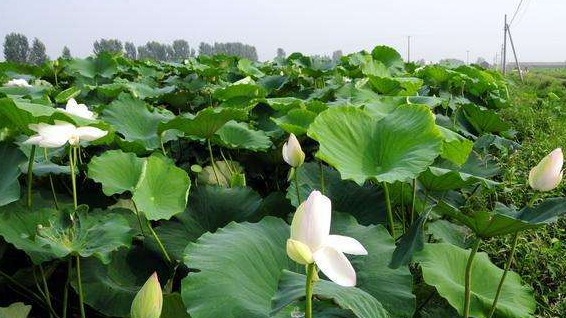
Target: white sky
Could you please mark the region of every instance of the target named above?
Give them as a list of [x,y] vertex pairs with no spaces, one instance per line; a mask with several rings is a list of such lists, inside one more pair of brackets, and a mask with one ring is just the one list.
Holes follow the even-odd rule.
[[[92,52],[92,43],[99,38],[116,38],[139,45],[151,40],[170,42],[178,38],[185,38],[194,48],[202,41],[210,42],[239,41],[257,46],[260,59],[271,59],[279,46],[289,53],[299,51],[309,54],[330,54],[338,48],[346,53],[371,48],[378,44],[391,45],[406,57],[406,36],[412,35],[412,59],[436,60],[447,57],[466,59],[466,50],[470,51],[470,62],[481,56],[492,62],[502,43],[503,14],[513,15],[520,0],[333,0],[89,0],[0,0],[0,38],[13,31],[26,34],[31,41],[36,36],[46,44],[49,56],[59,56],[64,44],[70,47],[73,56],[86,56]],[[524,0],[523,7],[511,27],[520,58],[524,61],[566,61],[566,0]]]

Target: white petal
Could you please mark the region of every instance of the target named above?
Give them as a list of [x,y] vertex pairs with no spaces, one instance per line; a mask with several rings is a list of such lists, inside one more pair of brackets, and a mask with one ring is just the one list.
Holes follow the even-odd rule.
[[301,148],[300,144],[298,140],[294,134],[290,134],[288,141],[284,144],[282,149],[283,157],[286,162],[293,167],[298,167],[302,165],[304,161],[305,155]]
[[103,137],[107,135],[108,132],[95,127],[91,127],[87,126],[85,127],[80,127],[76,129],[76,134],[79,138],[81,140],[88,141],[92,141]]
[[558,186],[562,178],[563,154],[561,148],[557,148],[541,160],[538,165],[532,168],[529,174],[529,184],[533,189],[541,191],[549,191]]
[[357,255],[368,255],[367,251],[360,242],[353,238],[345,236],[337,235],[329,235],[327,241],[327,245],[335,249],[340,252],[348,254]]
[[354,268],[344,254],[330,247],[327,246],[320,249],[313,254],[313,257],[316,264],[327,277],[334,282],[339,285],[347,287],[352,287],[356,285],[356,274]]
[[297,210],[297,212],[293,218],[291,238],[299,241],[307,245],[313,252],[325,244],[330,231],[331,215],[331,203],[329,199],[318,191],[313,191],[305,202]]
[[37,145],[39,145],[39,144],[43,138],[39,135],[36,134],[36,135],[31,136],[26,140],[22,143],[24,144]]
[[290,160],[289,162],[288,149],[287,151],[288,147],[287,142],[285,142],[282,148],[282,155],[284,160],[287,164],[291,165]]
[[95,114],[89,110],[87,106],[84,104],[79,104],[72,98],[70,99],[69,99],[64,110],[64,111],[68,113],[82,118],[89,119],[95,119]]

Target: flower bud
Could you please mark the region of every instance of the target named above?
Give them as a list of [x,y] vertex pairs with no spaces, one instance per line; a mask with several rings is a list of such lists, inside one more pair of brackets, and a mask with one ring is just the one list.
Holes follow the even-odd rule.
[[163,302],[162,290],[156,273],[153,274],[145,283],[135,297],[132,303],[130,314],[131,318],[159,318],[161,314]]
[[305,244],[299,241],[291,239],[287,239],[286,250],[289,257],[296,262],[300,264],[305,265],[310,264],[314,262],[312,253],[309,247]]
[[538,165],[532,168],[529,174],[529,179],[528,177],[529,184],[534,190],[543,191],[548,191],[552,190],[558,186],[562,179],[563,154],[561,148],[557,148],[541,160]]
[[300,166],[303,164],[305,157],[305,153],[302,151],[301,146],[295,135],[291,133],[289,137],[287,142],[283,145],[282,152],[283,157],[286,163],[295,168]]

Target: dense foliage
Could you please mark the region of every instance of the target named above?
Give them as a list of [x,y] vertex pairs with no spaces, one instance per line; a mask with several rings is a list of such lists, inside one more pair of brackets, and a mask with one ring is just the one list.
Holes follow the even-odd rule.
[[[341,56],[337,63],[296,53],[266,64],[224,55],[191,57],[182,63],[136,61],[106,52],[86,59],[61,59],[39,67],[0,63],[0,83],[26,78],[31,84],[0,87],[1,165],[0,170],[0,286],[3,296],[0,305],[26,316],[30,309],[16,301],[33,305],[32,317],[78,315],[83,299],[87,317],[127,317],[134,297],[155,271],[164,291],[162,317],[290,317],[304,309],[305,268],[294,263],[286,254],[289,224],[295,209],[315,189],[332,200],[332,232],[359,240],[369,255],[349,257],[358,277],[356,287],[343,287],[328,281],[322,272],[314,287],[314,317],[457,317],[469,309],[470,317],[489,317],[503,271],[491,262],[487,253],[477,252],[483,241],[543,226],[565,213],[565,198],[551,198],[518,207],[497,202],[496,190],[505,188],[496,159],[515,151],[513,126],[501,118],[499,111],[510,106],[506,84],[499,74],[474,66],[449,67],[434,65],[421,67],[404,63],[397,51],[380,45],[371,51]],[[508,272],[492,317],[532,317],[536,305],[531,288],[515,272]],[[23,142],[45,125],[62,123],[77,133],[61,146],[44,148]],[[282,158],[281,148],[291,133],[297,136],[306,155],[305,164],[290,168]],[[496,197],[487,204],[470,210],[469,201],[480,194]],[[61,109],[74,99],[89,106],[79,113]],[[437,294],[451,306],[440,306],[428,300]],[[91,133],[101,130],[107,133],[94,139]],[[77,132],[88,125],[89,135]]]

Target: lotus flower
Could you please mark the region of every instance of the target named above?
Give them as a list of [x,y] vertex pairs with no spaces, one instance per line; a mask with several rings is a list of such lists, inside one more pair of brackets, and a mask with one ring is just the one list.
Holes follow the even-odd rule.
[[563,162],[563,154],[561,148],[558,148],[554,150],[540,161],[537,166],[533,167],[530,172],[528,180],[531,187],[536,190],[541,191],[548,191],[552,190],[558,186],[562,179],[563,174],[562,170]]
[[94,120],[96,117],[94,113],[88,109],[88,107],[84,104],[78,104],[75,99],[71,98],[70,98],[67,103],[65,108],[63,111],[65,112],[82,118]]
[[340,285],[350,287],[356,285],[356,274],[354,268],[344,254],[345,253],[355,255],[367,255],[366,249],[356,240],[350,237],[329,234],[331,222],[331,202],[329,198],[323,195],[318,191],[313,191],[309,196],[298,208],[293,218],[291,228],[291,237],[287,241],[287,253],[292,260],[304,265],[315,263],[320,270],[331,280]]
[[70,123],[56,120],[54,125],[51,125],[43,123],[29,125],[29,128],[38,133],[32,136],[23,143],[26,144],[31,144],[46,148],[57,148],[63,146],[68,142],[71,145],[78,145],[82,141],[92,141],[104,137],[108,132],[95,127],[77,127]]
[[13,79],[4,84],[4,86],[9,87],[33,87],[24,79]]
[[130,314],[131,318],[159,318],[161,314],[163,302],[163,297],[161,287],[156,273],[153,273],[151,277],[147,280],[135,297],[132,303]]
[[291,133],[289,137],[287,142],[283,145],[282,152],[283,157],[286,163],[295,168],[300,166],[303,164],[305,157],[305,153],[302,151],[301,146],[295,135]]

